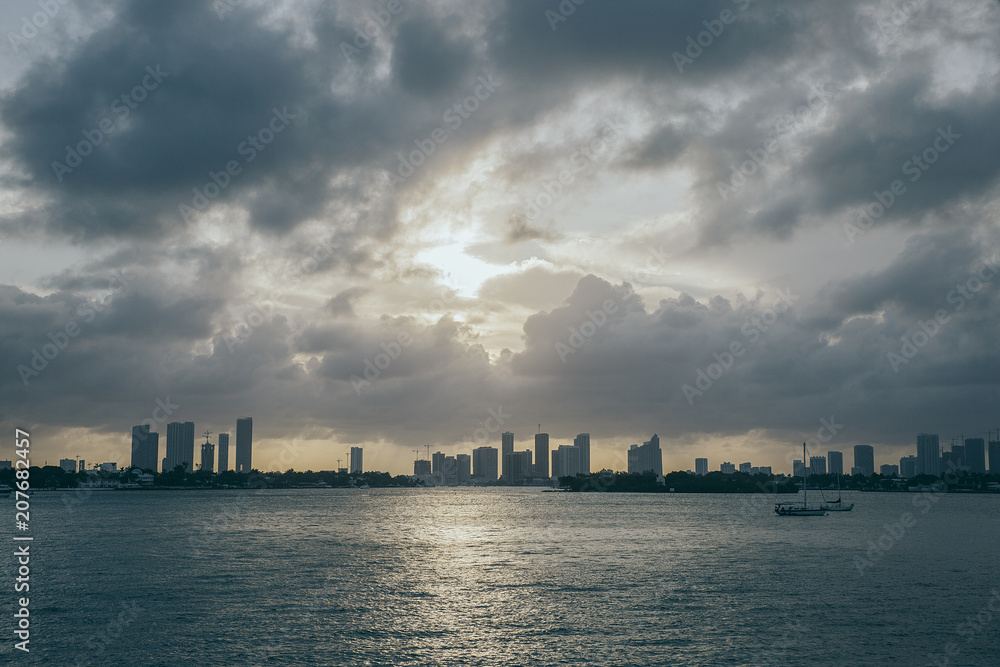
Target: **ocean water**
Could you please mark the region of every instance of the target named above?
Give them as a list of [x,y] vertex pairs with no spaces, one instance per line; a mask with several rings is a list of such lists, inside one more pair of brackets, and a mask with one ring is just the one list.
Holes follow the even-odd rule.
[[776,517],[771,510],[774,497],[737,495],[557,494],[531,489],[427,489],[95,492],[83,498],[52,492],[32,495],[31,653],[13,650],[13,558],[4,559],[2,663],[68,665],[688,665],[1000,665],[1000,595],[1000,523],[1000,495],[854,494],[855,511],[814,518]]

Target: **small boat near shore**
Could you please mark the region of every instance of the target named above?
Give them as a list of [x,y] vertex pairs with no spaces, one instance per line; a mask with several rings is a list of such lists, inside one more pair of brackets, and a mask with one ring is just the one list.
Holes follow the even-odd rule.
[[807,471],[805,464],[808,460],[806,456],[806,444],[803,442],[803,489],[804,497],[802,503],[794,502],[785,502],[775,503],[774,512],[780,516],[823,516],[827,514],[827,510],[822,507],[808,506],[808,492],[806,475]]

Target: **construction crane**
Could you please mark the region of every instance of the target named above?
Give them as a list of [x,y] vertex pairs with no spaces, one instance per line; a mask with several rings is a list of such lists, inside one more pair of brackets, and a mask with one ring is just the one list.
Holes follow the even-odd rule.
[[426,460],[430,460],[430,455],[429,450],[430,446],[429,444],[425,444],[426,450]]
[[415,455],[415,460],[418,460],[419,458],[419,449],[414,449],[411,451],[414,451]]

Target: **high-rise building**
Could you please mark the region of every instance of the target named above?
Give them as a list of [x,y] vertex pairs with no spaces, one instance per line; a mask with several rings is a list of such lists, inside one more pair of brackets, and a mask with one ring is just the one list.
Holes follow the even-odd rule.
[[900,476],[908,479],[914,477],[918,474],[918,458],[915,456],[908,456],[900,458],[899,466]]
[[854,466],[863,470],[863,474],[867,476],[873,475],[875,471],[874,456],[874,451],[872,445],[854,445]]
[[720,466],[720,472],[723,474],[735,474],[736,470],[736,466],[730,462],[723,462]]
[[707,458],[695,458],[695,471],[697,475],[701,475],[703,476],[708,474],[708,467],[709,463]]
[[78,467],[77,472],[84,472],[86,469],[85,460],[81,459],[78,462]]
[[[506,466],[506,455],[514,453],[514,434],[511,432],[504,432],[501,436],[501,443],[500,460],[502,465]],[[505,477],[507,473],[506,468],[504,466],[502,473]]]
[[986,447],[984,439],[980,438],[965,438],[965,454],[966,464],[972,473],[986,473]]
[[458,466],[456,456],[445,456],[440,471],[445,485],[454,485],[458,483]]
[[822,456],[812,456],[810,458],[808,474],[813,475],[826,474],[826,458]]
[[215,445],[207,441],[201,445],[201,459],[200,470],[204,471],[213,472],[215,453]]
[[879,470],[879,474],[884,477],[899,477],[899,467],[894,464],[882,464]]
[[566,476],[575,476],[582,471],[582,452],[579,446],[560,445],[557,449],[552,451],[552,477],[556,479]]
[[456,462],[457,482],[459,485],[468,484],[471,479],[471,456],[468,454],[457,454],[455,458]]
[[77,473],[77,461],[74,459],[60,459],[59,465],[65,472],[70,473]]
[[759,467],[759,474],[764,474],[769,476],[772,475],[772,467],[770,466],[763,466]]
[[549,433],[539,433],[535,435],[535,448],[534,457],[535,467],[533,477],[544,479],[549,479]]
[[473,450],[472,457],[472,467],[473,477],[481,481],[492,482],[497,480],[498,476],[498,451],[495,447],[483,446]]
[[443,452],[437,451],[432,454],[432,473],[435,474],[439,473],[443,473],[443,468],[446,457]]
[[414,462],[414,476],[423,476],[432,475],[431,462],[427,460],[419,460],[419,459]]
[[251,417],[237,418],[236,425],[236,434],[235,471],[238,473],[249,473],[252,469],[252,439],[253,421]]
[[194,422],[172,422],[167,424],[165,466],[163,472],[172,472],[177,465],[183,465],[187,472],[193,472],[195,468],[194,443]]
[[635,444],[631,446],[627,453],[628,469],[628,473],[640,473],[651,471],[655,473],[658,477],[662,475],[662,452],[659,445],[659,438],[655,433],[649,441],[644,442],[642,446]]
[[131,466],[137,468],[154,472],[156,471],[159,458],[158,451],[158,433],[150,431],[148,423],[132,427],[131,460]]
[[351,447],[350,452],[350,473],[355,474],[361,474],[363,471],[363,448],[359,447]]
[[589,433],[579,433],[574,440],[574,444],[580,451],[580,472],[584,474],[590,474],[591,470],[591,446]]
[[752,466],[752,462],[745,462],[740,464],[739,465],[739,472],[747,474],[750,474]]
[[803,460],[793,459],[793,471],[792,473],[794,477],[800,477],[805,476],[806,472]]
[[[950,460],[955,468],[967,468],[967,464],[966,449],[964,444],[956,444],[953,439],[950,455]],[[943,464],[946,459],[943,459],[943,462],[942,470],[946,470],[947,466]]]
[[530,454],[530,450],[523,452],[515,452],[505,455],[504,460],[504,480],[507,485],[515,485],[522,484],[529,475],[531,465],[525,454]]
[[229,470],[229,433],[218,433],[218,471],[221,473]]
[[844,473],[843,458],[843,453],[840,451],[828,451],[827,457],[829,472],[831,474],[838,474],[842,475]]
[[940,466],[940,453],[939,438],[938,434],[921,433],[917,435],[917,446],[918,474],[927,475],[940,476],[941,471]]
[[1000,441],[991,441],[989,444],[989,470],[991,474],[996,474],[1000,473]]

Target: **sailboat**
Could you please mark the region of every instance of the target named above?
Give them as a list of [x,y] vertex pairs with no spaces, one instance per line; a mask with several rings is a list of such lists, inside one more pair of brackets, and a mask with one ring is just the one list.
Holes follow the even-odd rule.
[[838,481],[838,496],[837,500],[831,503],[822,503],[821,508],[828,511],[851,511],[854,507],[854,503],[844,504],[842,500],[839,477],[839,472],[837,477]]
[[779,516],[823,516],[827,514],[827,510],[822,507],[810,507],[808,504],[806,473],[807,475],[807,466],[804,464],[809,460],[806,456],[806,444],[803,442],[803,485],[804,497],[802,503],[794,502],[784,502],[776,503],[774,510]]

